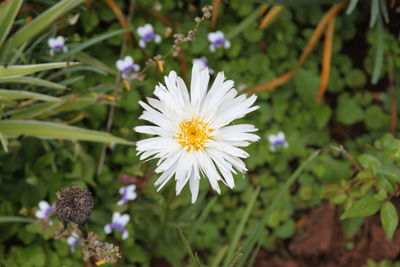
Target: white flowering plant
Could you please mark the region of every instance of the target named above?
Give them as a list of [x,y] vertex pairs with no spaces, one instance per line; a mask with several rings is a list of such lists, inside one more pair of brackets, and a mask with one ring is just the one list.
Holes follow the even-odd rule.
[[120,266],[375,266],[370,259],[383,259],[388,266],[398,264],[398,236],[399,156],[397,92],[400,61],[395,17],[397,1],[280,0],[250,1],[211,1],[107,0],[103,1],[61,0],[32,1],[14,0],[0,2],[0,226],[0,266],[94,266],[113,263]]

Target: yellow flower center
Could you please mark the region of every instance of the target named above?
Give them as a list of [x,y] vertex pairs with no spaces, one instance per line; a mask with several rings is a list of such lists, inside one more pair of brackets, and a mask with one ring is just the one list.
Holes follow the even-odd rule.
[[196,117],[192,118],[193,119],[182,121],[179,125],[179,129],[176,135],[176,139],[182,147],[186,147],[187,151],[193,151],[204,150],[206,142],[211,139],[210,134],[213,131],[209,128],[208,124]]

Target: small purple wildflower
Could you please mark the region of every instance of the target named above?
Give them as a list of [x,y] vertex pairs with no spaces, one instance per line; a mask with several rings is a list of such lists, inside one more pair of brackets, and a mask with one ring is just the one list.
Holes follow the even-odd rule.
[[161,38],[160,35],[154,33],[153,26],[149,24],[145,24],[144,26],[138,28],[137,32],[141,38],[139,42],[139,46],[143,48],[146,47],[146,43],[150,41],[154,40],[154,42],[159,43],[161,42]]
[[211,43],[209,47],[209,48],[211,52],[215,52],[217,47],[219,47],[221,46],[227,49],[231,47],[231,45],[230,41],[225,39],[224,37],[224,33],[220,31],[215,31],[217,32],[212,32],[208,34],[208,39]]
[[124,80],[129,80],[134,79],[137,75],[136,71],[137,73],[140,69],[140,66],[134,63],[134,61],[132,57],[130,56],[125,56],[125,58],[123,59],[117,60],[116,65],[122,76]]
[[122,216],[120,212],[114,212],[111,223],[106,225],[104,228],[104,230],[106,234],[110,234],[111,233],[113,229],[115,229],[119,230],[122,234],[122,239],[127,239],[129,235],[129,233],[125,227],[125,225],[129,222],[130,218],[131,217],[127,214],[122,214]]
[[275,152],[277,148],[282,146],[282,147],[286,148],[288,147],[288,143],[285,140],[285,135],[283,132],[279,132],[275,135],[271,134],[268,138],[270,143],[271,143],[270,150],[271,152]]
[[68,240],[66,240],[69,245],[72,252],[74,252],[76,248],[76,247],[79,243],[79,241],[80,239],[78,234],[74,232],[72,232],[72,234],[66,239]]
[[122,205],[126,203],[130,200],[133,200],[137,198],[137,193],[135,192],[136,188],[136,185],[128,185],[130,186],[123,187],[119,189],[119,193],[122,195],[120,200],[117,203],[117,205]]
[[40,210],[36,211],[35,216],[40,219],[50,218],[50,213],[53,212],[54,212],[54,206],[50,206],[48,202],[46,201],[40,201],[39,204],[39,209]]
[[206,57],[200,57],[202,58],[197,58],[193,59],[192,63],[195,64],[199,64],[200,68],[200,69],[207,68],[209,69],[209,73],[212,74],[214,73],[214,70],[209,66],[208,61]]
[[54,56],[55,53],[60,51],[67,52],[68,48],[65,45],[65,41],[64,37],[60,36],[59,36],[55,38],[49,38],[48,43],[48,44],[50,48],[50,55],[53,56]]

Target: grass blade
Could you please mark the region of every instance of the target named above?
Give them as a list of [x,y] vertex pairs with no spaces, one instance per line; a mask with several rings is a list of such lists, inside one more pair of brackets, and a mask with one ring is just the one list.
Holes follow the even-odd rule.
[[217,201],[217,197],[213,197],[210,201],[209,200],[207,205],[204,209],[199,217],[196,221],[194,225],[191,227],[191,231],[188,238],[189,243],[191,243],[199,228],[204,223],[208,216],[212,208],[216,202]]
[[13,99],[35,99],[45,101],[55,102],[59,102],[61,99],[56,97],[50,96],[43,94],[31,92],[28,91],[16,90],[0,89],[0,97],[4,98]]
[[266,210],[257,227],[253,233],[249,236],[246,242],[248,247],[244,252],[243,257],[241,261],[242,264],[238,264],[237,266],[243,266],[251,251],[255,244],[257,244],[263,236],[262,232],[264,231],[264,224],[272,213],[280,203],[285,195],[293,184],[304,170],[308,168],[312,161],[317,157],[320,151],[318,150],[312,154],[306,161],[302,163],[279,190],[276,196]]
[[130,28],[126,29],[119,29],[99,35],[80,44],[75,46],[68,50],[68,52],[60,54],[57,58],[59,60],[63,60],[91,46],[114,36],[125,33],[133,30]]
[[371,11],[369,27],[371,28],[376,24],[378,17],[379,13],[380,15],[379,4],[379,0],[372,0],[371,5]]
[[21,135],[35,136],[35,137],[47,139],[63,139],[70,140],[89,141],[107,143],[114,143],[130,145],[134,143],[112,135],[108,133],[85,129],[73,126],[70,126],[58,123],[40,121],[30,120],[4,120],[0,122],[0,130],[6,137],[17,137]]
[[56,63],[47,63],[43,64],[25,65],[0,66],[0,78],[5,77],[12,77],[25,75],[40,71],[67,67],[75,65],[80,63],[70,62],[60,62]]
[[250,26],[252,22],[256,20],[260,13],[261,10],[262,12],[265,8],[265,5],[261,5],[260,8],[259,8],[254,11],[242,21],[231,31],[226,34],[226,38],[229,39],[231,39],[235,37],[248,27]]
[[376,51],[373,70],[371,80],[372,84],[376,84],[378,82],[381,72],[383,64],[384,56],[384,30],[382,20],[380,16],[378,17],[376,28]]
[[0,47],[1,47],[5,40],[8,35],[8,34],[11,29],[17,15],[23,2],[23,0],[12,0],[14,1],[9,1],[4,4],[0,7]]
[[8,140],[6,136],[4,136],[0,131],[0,141],[3,148],[6,153],[8,153]]
[[186,238],[185,237],[183,232],[181,228],[177,225],[175,225],[176,229],[181,240],[187,252],[188,253],[193,266],[198,267],[202,266],[196,254],[194,254]]
[[6,46],[6,51],[7,53],[20,46],[33,38],[38,34],[48,27],[52,25],[55,20],[69,11],[80,4],[84,2],[84,0],[64,0],[59,2],[52,7],[48,9],[25,26],[19,30],[7,41]]
[[35,220],[28,218],[16,216],[0,216],[0,223],[34,223],[35,221]]
[[260,187],[258,187],[253,194],[240,221],[236,230],[229,248],[223,265],[221,266],[225,267],[230,266],[230,265],[234,259],[235,253],[237,249],[239,242],[244,230],[244,228],[250,216],[250,214],[252,210],[260,191]]
[[75,53],[74,57],[84,64],[89,65],[93,67],[103,71],[110,74],[114,75],[118,75],[118,71],[117,70],[112,68],[105,64],[101,61],[83,52],[80,52],[76,54]]
[[347,16],[348,15],[352,13],[357,5],[359,1],[360,0],[351,0],[346,11]]
[[65,90],[69,89],[66,86],[45,80],[37,78],[20,76],[20,77],[0,78],[0,84],[3,83],[18,83],[34,85],[39,86],[56,89],[61,90]]

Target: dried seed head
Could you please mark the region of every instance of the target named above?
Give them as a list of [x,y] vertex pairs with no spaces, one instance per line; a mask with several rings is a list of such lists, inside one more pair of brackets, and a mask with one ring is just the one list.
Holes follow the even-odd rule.
[[58,192],[56,193],[57,199],[55,202],[55,213],[58,219],[63,222],[65,226],[70,222],[77,224],[81,228],[85,225],[91,213],[93,206],[93,199],[91,193],[85,189],[81,188],[77,185],[73,185],[72,187],[67,187],[63,188]]

